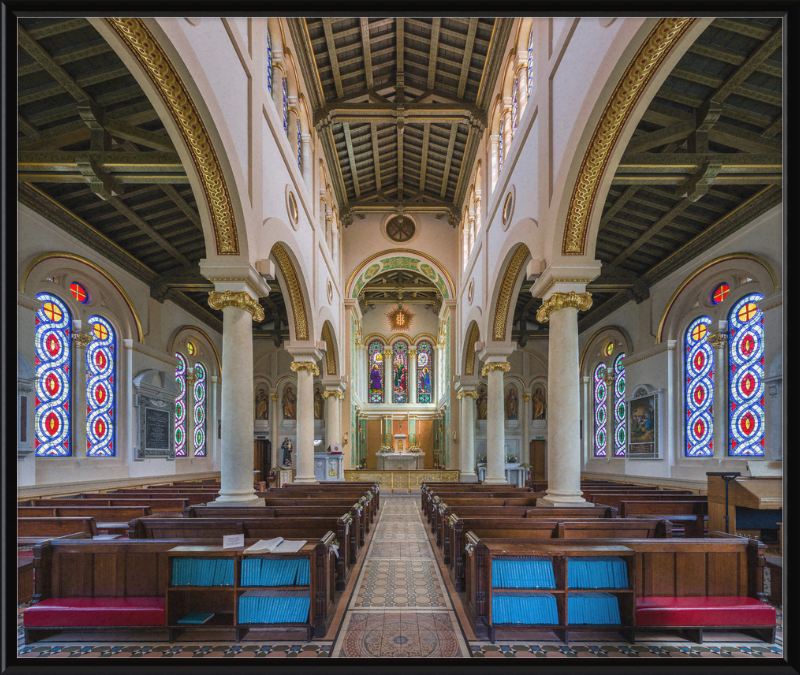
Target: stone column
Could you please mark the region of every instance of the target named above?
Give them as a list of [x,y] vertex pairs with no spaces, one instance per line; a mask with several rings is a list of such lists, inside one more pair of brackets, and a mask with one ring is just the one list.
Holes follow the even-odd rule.
[[707,340],[714,349],[713,384],[713,457],[725,459],[727,451],[727,405],[728,398],[726,390],[728,367],[727,369],[726,347],[728,340],[727,332],[720,331],[708,335]]
[[311,135],[308,133],[301,133],[301,169],[304,182],[310,194],[312,190],[313,176],[313,161],[311,147]]
[[584,403],[582,420],[583,424],[583,429],[582,434],[586,451],[581,465],[585,467],[585,460],[593,458],[593,444],[592,423],[593,391],[591,387],[592,377],[585,376],[581,378],[581,383],[583,387],[583,399]]
[[487,357],[494,360],[488,361],[482,370],[482,375],[487,378],[487,397],[488,401],[487,414],[487,463],[486,484],[507,484],[505,469],[506,458],[505,453],[504,426],[505,419],[504,410],[503,373],[510,369],[510,364],[502,357]]
[[287,135],[294,159],[295,163],[297,162],[298,153],[297,136],[297,124],[298,116],[296,107],[298,103],[296,97],[291,97],[289,100],[289,107],[287,131]]
[[218,498],[212,504],[219,506],[258,506],[264,504],[264,500],[256,497],[253,485],[253,431],[251,394],[252,390],[253,354],[252,321],[263,321],[264,313],[257,300],[246,290],[236,291],[227,290],[211,292],[208,305],[223,312],[222,385],[221,407],[222,431],[221,456],[221,486]]
[[73,408],[72,420],[73,428],[73,457],[80,459],[87,457],[87,407],[86,348],[94,339],[94,335],[91,331],[81,332],[82,322],[79,320],[72,320],[72,339],[74,343],[73,372],[74,383],[72,404]]
[[[676,392],[675,385],[675,360],[677,340],[667,340],[667,371],[666,406],[666,451],[661,456],[669,458],[669,465],[674,465],[676,459],[682,457],[683,453],[675,445],[674,439],[675,415],[679,393],[682,394],[683,386]],[[654,433],[659,434],[659,429],[655,428]]]
[[209,411],[207,425],[208,430],[207,437],[210,441],[210,447],[212,451],[210,456],[216,465],[219,461],[219,440],[217,430],[218,420],[220,419],[219,408],[219,395],[218,391],[219,387],[220,377],[213,374],[210,378],[210,396],[211,404]]
[[493,191],[500,174],[499,157],[498,153],[500,137],[499,134],[494,134],[490,136],[491,178],[491,187]]
[[523,427],[522,450],[520,459],[522,463],[530,465],[530,421],[532,416],[531,405],[531,398],[532,396],[530,392],[525,392],[523,395],[522,411]]
[[319,369],[315,362],[314,355],[303,354],[294,356],[297,360],[290,365],[292,371],[297,373],[297,408],[296,447],[297,466],[294,483],[317,483],[314,473],[314,393],[313,378],[319,375]]
[[337,388],[327,390],[323,392],[326,403],[325,417],[326,417],[325,425],[326,435],[325,449],[327,450],[329,446],[336,444],[341,445],[341,420],[340,415],[341,405],[341,401],[344,397],[344,393]]
[[527,51],[518,53],[518,58],[522,64],[518,68],[517,72],[518,84],[518,120],[520,119],[527,105],[528,99],[528,95],[527,82],[528,78],[527,59]]
[[384,404],[392,404],[392,357],[393,351],[391,347],[386,347],[383,352],[384,356]]
[[505,108],[503,112],[504,127],[503,130],[504,158],[504,164],[507,159],[512,141],[513,130],[511,108],[511,98],[509,97],[503,101]]
[[478,478],[475,472],[475,457],[474,436],[475,424],[474,415],[477,390],[462,389],[456,396],[461,400],[461,408],[460,412],[461,422],[460,471],[460,482],[477,482]]
[[409,349],[409,403],[414,404],[417,402],[417,347],[412,345]]
[[270,428],[271,450],[271,466],[272,470],[276,470],[280,463],[278,454],[280,442],[279,435],[279,415],[278,394],[276,390],[275,392],[270,393]]
[[537,320],[541,323],[551,321],[549,336],[549,363],[548,382],[557,384],[549,388],[548,450],[548,485],[546,497],[539,499],[536,505],[551,506],[586,506],[580,487],[580,430],[578,424],[580,418],[579,361],[577,311],[591,308],[591,294],[571,291],[569,293],[553,292],[543,303],[537,313]]
[[331,236],[332,244],[331,253],[334,264],[338,264],[339,248],[339,230],[337,227],[333,227],[332,230],[332,238]]
[[133,339],[123,339],[123,343],[125,358],[125,375],[124,387],[125,393],[124,406],[118,406],[122,419],[125,419],[125,441],[124,450],[119,451],[118,455],[124,454],[126,461],[131,461],[136,456],[135,445],[136,436],[135,433],[135,424],[136,420],[134,404],[133,383]]
[[278,117],[282,122],[283,116],[283,95],[282,80],[284,76],[282,58],[282,54],[273,52],[272,87],[272,95],[275,106],[278,113]]

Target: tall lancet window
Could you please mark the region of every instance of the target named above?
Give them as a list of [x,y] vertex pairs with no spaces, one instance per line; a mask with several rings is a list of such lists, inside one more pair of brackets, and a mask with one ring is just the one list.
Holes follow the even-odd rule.
[[200,363],[195,363],[195,370],[196,380],[194,386],[194,457],[206,457],[206,451],[207,388],[207,375],[205,367]]
[[401,340],[397,342],[393,345],[393,351],[391,368],[392,386],[392,403],[400,404],[409,402],[408,389],[409,389],[408,380],[409,374],[408,369],[409,352],[408,354],[409,344]]
[[368,346],[368,399],[369,403],[384,403],[384,387],[385,367],[383,350],[384,346],[382,342],[376,339],[370,342]]
[[757,303],[763,300],[763,295],[753,292],[739,300],[731,309],[728,320],[729,334],[729,444],[728,455],[733,456],[761,456],[765,455],[764,424],[764,314]]
[[71,314],[66,304],[57,296],[47,293],[40,293],[35,297],[44,304],[35,313],[35,366],[36,386],[35,409],[35,456],[72,456],[70,416],[72,408],[71,369]]
[[504,121],[505,120],[501,119],[499,127],[498,155],[498,174],[502,172],[504,153]]
[[175,424],[175,457],[183,457],[187,456],[187,383],[186,379],[187,371],[187,363],[185,358],[179,351],[174,355],[178,361],[175,377],[179,388],[179,393],[176,399]]
[[268,90],[271,96],[273,87],[272,74],[272,45],[271,36],[268,30],[267,33],[267,78]]
[[708,340],[708,325],[712,322],[708,316],[702,316],[691,322],[686,331],[684,341],[685,377],[685,432],[686,436],[685,455],[689,457],[702,457],[713,456],[713,406],[714,388],[713,383],[714,351]]
[[417,347],[417,403],[431,403],[433,399],[434,367],[434,355],[433,348],[430,342],[426,340],[420,342]]
[[301,128],[300,121],[296,119],[296,128],[297,150],[297,160],[298,166],[302,171],[302,149],[301,132]]
[[86,351],[87,427],[87,456],[116,456],[115,438],[116,416],[115,418],[116,350],[115,332],[110,322],[100,316],[92,316],[88,321],[95,338],[88,346]]
[[282,81],[283,120],[283,124],[284,132],[288,134],[288,122],[289,118],[288,101],[288,91],[287,84],[285,76]]
[[528,46],[527,69],[528,77],[527,86],[528,94],[529,98],[532,89],[533,79],[533,29],[529,36]]
[[594,457],[606,457],[607,453],[607,435],[606,430],[607,408],[607,388],[604,379],[606,371],[606,367],[604,363],[599,363],[594,372]]
[[626,354],[620,353],[616,358],[614,362],[614,441],[614,457],[625,457],[627,444],[625,422],[626,418],[625,387],[625,369],[623,362]]
[[516,132],[517,127],[518,117],[518,95],[519,81],[516,76],[513,83],[512,94],[512,135]]

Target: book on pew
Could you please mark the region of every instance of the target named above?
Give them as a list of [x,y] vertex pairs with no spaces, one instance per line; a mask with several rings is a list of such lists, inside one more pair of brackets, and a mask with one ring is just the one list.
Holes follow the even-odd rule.
[[280,553],[294,553],[300,551],[307,542],[307,540],[291,541],[281,540],[281,543],[276,547]]
[[177,624],[199,625],[207,623],[215,614],[212,612],[194,612],[187,614],[177,620]]
[[260,540],[243,551],[245,553],[272,552],[285,541],[282,537],[278,537],[268,540]]

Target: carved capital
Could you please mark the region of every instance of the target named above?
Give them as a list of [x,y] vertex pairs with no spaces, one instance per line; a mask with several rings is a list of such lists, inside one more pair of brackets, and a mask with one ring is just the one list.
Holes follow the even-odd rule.
[[198,379],[196,374],[192,372],[186,375],[186,382],[188,386],[189,387],[193,387],[197,380]]
[[415,346],[410,346],[408,352],[410,357],[416,356],[419,349]]
[[251,313],[255,321],[260,322],[264,321],[264,311],[258,301],[245,291],[235,292],[227,290],[223,292],[216,291],[209,293],[209,305],[214,309],[220,310],[225,307],[232,306],[243,309]]
[[565,308],[573,307],[581,311],[588,310],[592,305],[592,301],[591,294],[587,292],[579,293],[571,291],[567,293],[556,292],[549,298],[543,302],[537,313],[536,318],[539,323],[546,323],[549,319],[550,314],[555,311]]
[[318,366],[314,362],[308,361],[303,362],[295,362],[291,363],[290,368],[293,372],[304,371],[311,371],[313,376],[319,376],[320,371]]
[[476,399],[478,395],[477,390],[460,390],[457,395],[457,399],[461,399],[470,397],[471,398]]
[[607,370],[606,374],[602,378],[606,385],[609,387],[613,384],[614,380],[614,373]]
[[277,392],[273,392],[269,394],[271,400],[277,402],[278,398],[278,394]]
[[72,340],[74,340],[78,348],[85,349],[95,338],[94,334],[90,332],[85,332],[77,331],[72,333]]
[[525,402],[529,402],[531,399],[531,394],[529,393],[523,393],[523,401]]
[[719,349],[724,348],[728,341],[728,337],[727,334],[721,331],[711,334],[707,334],[707,340],[711,345],[715,349]]
[[384,348],[383,352],[385,356],[391,357],[393,353],[393,349],[391,347],[388,347]]
[[483,367],[481,372],[482,376],[486,376],[490,372],[497,371],[508,372],[510,369],[510,364],[507,362],[490,362]]
[[337,390],[328,390],[321,393],[323,398],[327,399],[329,397],[335,397],[339,400],[344,400],[344,392]]

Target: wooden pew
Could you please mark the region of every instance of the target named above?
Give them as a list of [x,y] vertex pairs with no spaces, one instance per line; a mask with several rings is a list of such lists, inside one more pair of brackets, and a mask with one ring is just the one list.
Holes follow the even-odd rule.
[[290,484],[285,487],[270,487],[269,491],[278,493],[282,491],[311,491],[321,493],[332,492],[359,492],[363,495],[370,492],[376,500],[375,506],[378,511],[380,508],[380,486],[378,483],[366,482],[354,482],[328,481],[326,482],[321,482],[317,485]]
[[706,495],[696,495],[678,494],[659,492],[635,494],[629,493],[591,493],[583,495],[585,499],[593,503],[601,503],[610,506],[617,506],[621,499],[627,499],[663,501],[684,501],[688,499],[694,501],[707,501]]
[[667,518],[673,522],[673,526],[679,529],[682,527],[684,536],[700,538],[704,536],[705,527],[704,523],[707,518],[708,510],[708,501],[695,500],[675,501],[647,501],[623,499],[619,502],[620,518],[644,517]]
[[91,517],[17,517],[18,537],[35,537],[40,536],[55,537],[77,533],[84,533],[91,537],[97,536],[97,527],[95,519]]
[[91,517],[96,520],[98,530],[105,530],[115,534],[127,534],[129,520],[139,517],[152,516],[151,507],[147,506],[60,506],[34,507],[18,507],[18,517]]
[[372,524],[376,518],[379,508],[379,490],[372,486],[351,488],[351,483],[338,483],[334,485],[327,484],[318,486],[298,484],[292,484],[279,488],[270,488],[269,493],[275,496],[285,495],[294,498],[317,499],[352,499],[360,502],[369,511],[367,523]]
[[108,499],[98,498],[84,499],[38,499],[30,500],[30,506],[58,507],[63,506],[91,507],[100,506],[123,506],[127,507],[142,506],[150,507],[153,516],[162,515],[172,516],[179,515],[189,504],[189,499],[142,498],[138,500],[112,498]]

